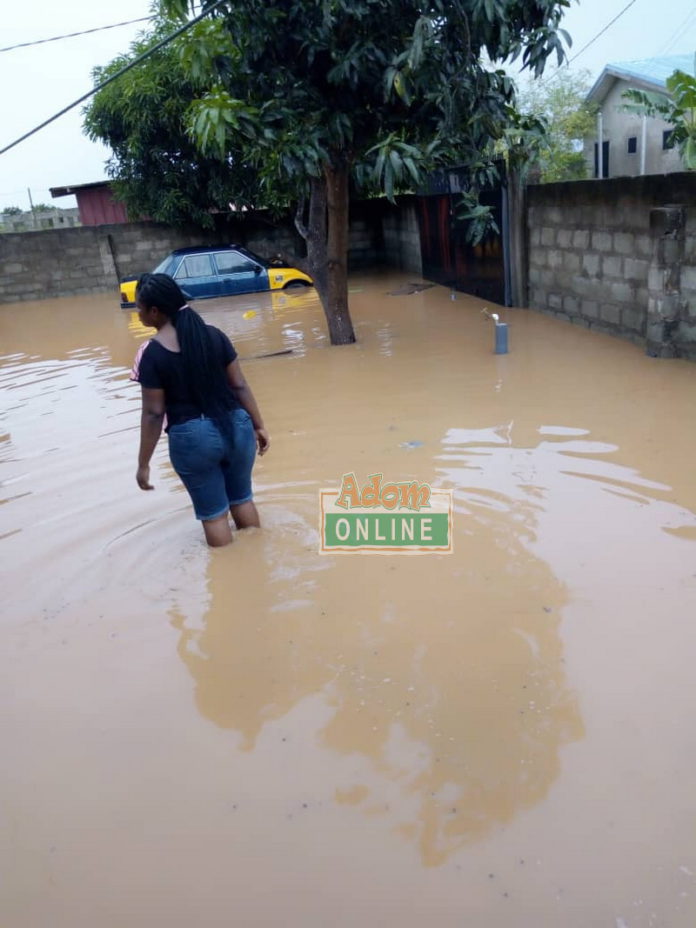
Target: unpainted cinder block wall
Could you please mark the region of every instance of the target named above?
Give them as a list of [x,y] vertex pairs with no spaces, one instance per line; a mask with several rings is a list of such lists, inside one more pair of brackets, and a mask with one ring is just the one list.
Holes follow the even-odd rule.
[[696,174],[678,173],[530,186],[527,190],[529,251],[529,307],[589,328],[622,336],[644,346],[654,356],[696,358]]
[[[290,259],[304,253],[303,243],[290,218],[276,223],[260,212],[243,217],[220,220],[213,231],[192,227],[177,229],[154,222],[140,222],[0,235],[0,303],[5,303],[116,290],[119,278],[136,276],[151,269],[173,249],[204,244],[234,243],[241,244],[265,257],[281,254]],[[356,203],[351,206],[349,264],[351,271],[390,263],[420,274],[420,247],[415,207],[408,197],[406,203],[393,206],[383,199]],[[403,240],[404,256],[399,251]]]
[[381,200],[382,217],[381,224],[384,240],[385,257],[388,264],[401,270],[409,272],[419,277],[422,275],[422,261],[420,231],[417,210],[417,198],[413,196],[400,197],[395,205]]
[[172,249],[210,241],[209,234],[195,230],[175,230],[153,222],[129,223],[0,235],[0,303],[42,299],[117,290],[119,277],[131,276],[150,269]]

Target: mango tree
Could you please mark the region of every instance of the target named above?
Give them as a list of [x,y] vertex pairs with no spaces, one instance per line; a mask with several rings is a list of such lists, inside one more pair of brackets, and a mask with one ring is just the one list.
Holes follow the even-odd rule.
[[[85,111],[84,127],[88,136],[109,146],[113,152],[107,167],[118,199],[125,203],[131,217],[147,216],[157,221],[176,226],[191,224],[211,230],[214,225],[212,209],[225,209],[232,199],[245,205],[255,191],[256,174],[242,166],[235,170],[217,157],[203,155],[195,140],[186,132],[186,113],[198,94],[187,75],[180,54],[180,46],[174,41],[97,93]],[[173,31],[172,23],[164,21],[158,24],[151,34],[134,42],[128,52],[93,72],[94,81],[99,83],[113,75]]]
[[[348,305],[347,270],[349,202],[352,189],[393,197],[397,189],[416,188],[430,170],[449,164],[479,166],[488,177],[493,141],[502,137],[514,97],[514,83],[503,70],[483,63],[519,58],[538,77],[551,53],[563,56],[559,25],[567,0],[398,0],[226,0],[181,38],[181,60],[187,79],[199,92],[187,115],[187,129],[206,157],[217,157],[232,170],[252,169],[256,173],[259,205],[279,205],[296,200],[296,226],[306,241],[308,270],[315,279],[333,345],[355,341]],[[183,19],[191,12],[213,5],[213,0],[159,0],[162,15]],[[475,193],[478,172],[472,171],[471,186]]]

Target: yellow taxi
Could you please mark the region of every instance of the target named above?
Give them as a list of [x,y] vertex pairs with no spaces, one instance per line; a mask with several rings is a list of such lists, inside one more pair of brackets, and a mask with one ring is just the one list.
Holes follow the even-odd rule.
[[[174,278],[188,299],[192,300],[212,298],[247,293],[283,289],[295,286],[313,286],[313,281],[307,274],[292,266],[268,261],[238,245],[183,248],[173,251],[154,269],[153,273],[164,273]],[[135,306],[135,290],[138,278],[126,278],[120,282],[121,307],[128,308]]]

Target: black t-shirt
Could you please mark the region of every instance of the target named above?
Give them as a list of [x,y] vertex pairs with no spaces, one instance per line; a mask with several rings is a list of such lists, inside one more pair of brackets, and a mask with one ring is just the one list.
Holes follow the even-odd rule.
[[[138,380],[144,388],[164,389],[165,399],[165,409],[169,427],[199,417],[203,411],[197,404],[186,382],[180,353],[171,351],[153,339],[145,349],[140,360]],[[224,368],[237,358],[237,354],[227,335],[214,326],[207,326],[219,364]],[[233,391],[229,388],[227,400],[230,410],[239,405]]]

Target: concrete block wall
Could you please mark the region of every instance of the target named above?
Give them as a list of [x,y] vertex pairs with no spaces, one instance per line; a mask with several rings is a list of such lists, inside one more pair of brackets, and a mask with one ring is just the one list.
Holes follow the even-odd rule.
[[[239,243],[267,258],[281,253],[288,258],[304,254],[303,242],[292,221],[274,222],[262,212],[236,220],[220,220],[215,230],[203,230],[193,227],[176,229],[154,222],[140,222],[0,235],[0,303],[117,290],[119,278],[136,276],[152,268],[173,249],[204,244]],[[400,207],[393,207],[384,199],[353,204],[351,211],[349,269],[372,267],[399,256],[399,240],[403,241],[409,256],[403,266],[418,272],[420,249],[414,206],[406,206],[407,219],[400,219]],[[389,224],[388,236],[382,227]]]
[[399,200],[398,205],[393,206],[386,204],[382,225],[384,238],[385,254],[387,263],[402,270],[411,272],[418,276],[422,276],[422,260],[419,224],[415,197],[404,197]]
[[679,288],[681,299],[680,323],[676,335],[679,340],[679,355],[696,360],[696,201],[693,208],[686,210],[683,249],[681,260]]
[[[660,232],[651,227],[651,211],[666,204],[696,204],[696,174],[675,174],[533,186],[528,188],[529,296],[530,307],[586,327],[622,336],[640,344],[646,344],[650,300],[655,298],[656,276],[660,274],[659,250],[664,247]],[[695,259],[693,278],[686,263],[682,269],[682,316],[671,329],[670,340],[679,344],[678,355],[688,357],[696,352],[696,343],[688,329],[696,326],[694,298],[696,291],[696,264]],[[693,216],[687,222],[684,254],[693,256],[696,246],[696,224]],[[683,327],[683,337],[677,331]]]
[[101,231],[100,242],[113,256],[112,264],[110,269],[114,277],[133,277],[150,270],[172,250],[202,244],[214,244],[221,240],[217,232],[206,230],[202,231],[194,227],[182,229],[176,229],[154,222],[139,222],[97,226],[93,227],[97,232]]
[[[116,284],[113,272],[107,284],[105,275],[103,253],[100,247],[100,238],[91,230],[82,227],[62,230],[3,234],[0,238],[0,303],[22,300],[36,300],[68,294],[98,292]],[[60,262],[56,258],[57,254],[61,256]]]
[[172,249],[211,241],[211,234],[194,230],[174,230],[155,222],[130,223],[0,235],[0,303],[31,300],[117,290],[119,278],[138,274],[151,268]]

